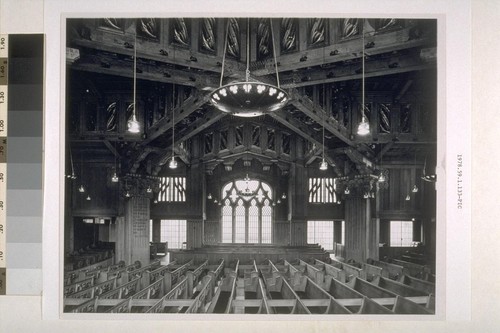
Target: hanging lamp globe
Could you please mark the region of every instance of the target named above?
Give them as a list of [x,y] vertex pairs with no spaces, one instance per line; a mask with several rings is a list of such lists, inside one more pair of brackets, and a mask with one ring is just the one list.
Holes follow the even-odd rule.
[[169,168],[172,169],[176,169],[178,165],[177,161],[176,161],[174,156],[173,155],[169,163]]
[[323,171],[328,169],[328,165],[326,161],[325,160],[324,158],[321,163],[320,162],[320,166],[319,169]]
[[218,110],[240,117],[254,117],[279,110],[285,105],[288,99],[288,95],[286,91],[276,86],[259,82],[248,82],[244,81],[231,83],[220,87],[211,93],[210,101]]

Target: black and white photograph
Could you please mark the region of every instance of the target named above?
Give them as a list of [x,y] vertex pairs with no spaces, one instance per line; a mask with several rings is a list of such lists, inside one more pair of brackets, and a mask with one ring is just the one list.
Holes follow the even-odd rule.
[[64,18],[65,69],[63,90],[64,166],[63,277],[59,287],[63,313],[147,313],[183,316],[194,314],[242,316],[247,320],[263,315],[312,315],[319,319],[339,315],[410,315],[435,316],[444,280],[437,266],[440,223],[436,209],[440,193],[436,168],[439,136],[438,115],[443,112],[438,106],[438,18],[383,17],[201,17],[72,17]]

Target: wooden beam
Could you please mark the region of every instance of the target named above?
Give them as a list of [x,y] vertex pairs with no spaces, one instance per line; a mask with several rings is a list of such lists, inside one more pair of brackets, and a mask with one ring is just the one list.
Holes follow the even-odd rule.
[[[207,93],[196,92],[188,98],[179,106],[174,110],[175,114],[175,119],[176,123],[177,123],[188,116],[209,101],[209,94]],[[141,144],[146,145],[164,133],[168,130],[172,128],[172,123],[170,119],[163,118],[147,130],[146,137]]]
[[394,143],[395,142],[390,142],[384,145],[384,146],[377,155],[376,158],[377,161],[380,161],[384,154],[386,153],[393,147]]
[[319,124],[324,124],[325,130],[327,130],[334,135],[344,142],[351,146],[355,144],[348,136],[346,130],[344,133],[339,130],[340,124],[334,119],[332,119],[323,115],[325,112],[320,106],[316,104],[312,101],[306,96],[300,94],[297,90],[294,89],[290,91],[291,103],[293,105],[299,110]]
[[119,153],[115,148],[110,142],[109,140],[104,140],[103,142],[106,146],[113,154],[116,158],[120,159],[121,157]]
[[[137,78],[143,80],[147,80],[156,82],[171,83],[188,86],[195,87],[199,89],[215,89],[219,84],[219,78],[216,74],[211,75],[207,73],[203,74],[187,69],[176,69],[159,62],[145,62],[138,58],[137,68],[140,70],[137,74]],[[99,53],[101,54],[91,55],[83,54],[80,59],[69,67],[74,70],[131,78],[133,77],[133,64],[132,60],[128,60],[120,59],[115,56]]]
[[[310,49],[279,56],[277,60],[280,72],[303,69],[327,63],[332,63],[350,60],[360,57],[362,50],[361,37],[327,46],[321,48]],[[428,38],[414,39],[410,40],[410,32],[411,28],[405,28],[401,30],[365,37],[365,43],[374,42],[374,47],[365,50],[366,55],[369,56],[392,52],[406,49],[428,47],[435,44],[435,40]],[[273,58],[266,61],[254,64],[254,66],[260,66],[262,67],[251,72],[258,76],[271,74],[275,71]],[[306,54],[307,60],[299,61]]]
[[[221,112],[215,109],[213,109],[194,122],[186,128],[181,136],[176,139],[177,142],[183,142],[196,135],[207,128],[227,115],[227,113]],[[155,175],[161,168],[171,157],[172,143],[170,142],[165,149],[164,148],[165,153],[161,155],[156,159],[155,164],[156,164]],[[186,158],[185,162],[188,163],[189,162]]]
[[[173,46],[148,42],[143,42],[138,45],[137,57],[145,59],[153,60],[164,63],[178,65],[221,74],[222,66],[221,67],[222,57],[199,52],[189,49],[185,49]],[[113,43],[106,41],[102,38],[98,38],[94,41],[90,41],[82,39],[75,39],[71,41],[70,45],[77,46],[133,57],[133,48],[127,48],[123,45],[126,41],[129,45],[134,45],[134,35],[125,36],[121,42],[116,41]],[[244,71],[245,66],[232,59],[227,58],[225,62],[224,71],[227,75],[236,72]],[[196,58],[196,61],[190,61],[192,56]]]
[[[285,89],[314,85],[352,80],[358,80],[362,79],[362,74],[358,74],[360,64],[352,64],[330,69],[305,70],[302,74],[300,71],[280,77],[281,87]],[[416,71],[420,71],[435,68],[435,64],[422,63],[421,61],[414,59],[407,59],[404,61],[395,62],[381,61],[374,61],[365,65],[365,78],[377,77]],[[391,68],[395,63],[398,63],[397,67]]]
[[[293,117],[288,115],[282,110],[278,110],[280,111],[273,112],[269,114],[272,118],[291,130],[298,135],[312,143],[317,147],[318,151],[322,151],[324,149],[328,152],[328,148],[322,144],[321,139],[314,136],[309,133],[307,126],[303,123],[297,120]],[[335,159],[330,156],[330,155],[325,153],[325,158],[330,165],[334,165],[335,170],[337,174],[341,175],[343,174],[340,168],[338,168],[338,164]]]

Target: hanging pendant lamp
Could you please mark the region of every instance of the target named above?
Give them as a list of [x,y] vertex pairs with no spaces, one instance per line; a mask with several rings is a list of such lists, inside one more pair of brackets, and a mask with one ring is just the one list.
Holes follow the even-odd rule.
[[176,169],[178,165],[176,160],[175,159],[175,85],[173,85],[172,90],[172,157],[169,163],[169,168],[172,169]]
[[361,113],[362,117],[361,121],[358,126],[357,133],[357,134],[362,136],[367,135],[370,133],[370,125],[365,114],[365,51],[364,28],[364,21],[363,19],[362,36],[362,90],[362,94]]
[[[320,164],[320,165],[319,169],[323,171],[328,169],[328,165],[325,159],[325,124],[324,113],[326,112],[322,112],[322,144],[323,148],[322,155],[322,161]],[[323,98],[325,102],[325,88],[323,84]],[[326,106],[326,104],[324,101],[323,105]]]
[[129,110],[131,108],[132,112],[132,116],[128,119],[127,124],[127,128],[130,133],[139,133],[140,131],[140,124],[138,120],[137,121],[136,110],[136,83],[137,79],[136,78],[137,56],[137,37],[135,34],[134,45],[134,55],[133,78],[133,101],[132,105],[129,106]]
[[229,21],[227,26],[226,37],[222,64],[222,68],[219,88],[212,92],[210,100],[213,105],[221,111],[240,117],[253,117],[276,111],[283,107],[288,99],[288,95],[286,91],[280,88],[276,56],[272,22],[270,18],[271,35],[273,50],[273,54],[276,72],[277,86],[274,85],[250,80],[250,72],[249,68],[250,54],[250,18],[247,18],[247,25],[246,64],[245,81],[233,82],[226,85],[222,85],[224,73],[224,68],[228,39]]

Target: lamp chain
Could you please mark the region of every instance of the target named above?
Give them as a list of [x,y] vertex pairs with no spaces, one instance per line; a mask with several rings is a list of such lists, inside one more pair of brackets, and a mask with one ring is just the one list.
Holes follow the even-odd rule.
[[275,49],[275,44],[273,28],[272,19],[270,18],[271,37],[272,43],[272,50],[274,59],[276,76],[277,80],[277,87],[280,88],[280,84],[278,67]]
[[362,121],[364,121],[365,115],[364,110],[365,112],[365,44],[364,25],[364,20],[362,20],[362,103],[361,107],[362,115]]
[[137,57],[137,34],[135,34],[134,39],[134,66],[133,85],[133,115],[136,116],[136,77]]
[[225,61],[227,49],[228,40],[228,36],[230,21],[230,19],[228,19],[226,30],[226,34],[224,50],[223,54],[222,65],[221,75],[220,82],[220,87],[222,87],[224,73]]

